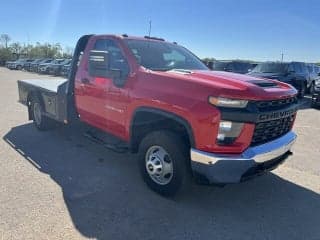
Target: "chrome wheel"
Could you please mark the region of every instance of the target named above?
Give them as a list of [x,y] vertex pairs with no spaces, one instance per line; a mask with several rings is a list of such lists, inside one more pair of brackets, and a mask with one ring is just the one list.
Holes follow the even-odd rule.
[[34,120],[38,126],[39,125],[41,124],[42,113],[41,115],[41,107],[39,103],[37,102],[36,101],[33,105],[33,112]]
[[147,172],[152,180],[156,183],[160,185],[164,185],[168,184],[171,180],[173,176],[173,163],[169,155],[163,147],[159,146],[151,146],[147,151],[145,157],[145,164]]

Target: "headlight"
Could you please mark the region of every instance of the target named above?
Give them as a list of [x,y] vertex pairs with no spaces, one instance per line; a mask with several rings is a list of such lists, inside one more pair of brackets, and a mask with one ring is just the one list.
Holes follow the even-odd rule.
[[219,124],[219,129],[217,137],[217,143],[223,145],[231,144],[237,139],[241,132],[244,124],[242,123],[237,122],[225,121],[221,120]]
[[248,100],[231,99],[227,98],[219,97],[214,97],[210,96],[209,99],[209,103],[216,106],[221,107],[238,108],[244,108],[247,106],[248,102]]

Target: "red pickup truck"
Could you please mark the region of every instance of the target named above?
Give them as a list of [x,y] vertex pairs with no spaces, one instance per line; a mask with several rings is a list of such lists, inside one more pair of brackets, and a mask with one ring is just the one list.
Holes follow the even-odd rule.
[[139,163],[143,179],[151,189],[161,194],[170,196],[187,187],[190,179],[194,178],[201,183],[216,184],[237,183],[275,168],[291,154],[290,150],[296,138],[292,130],[298,107],[297,92],[293,87],[279,81],[226,72],[211,71],[193,54],[184,47],[153,37],[133,37],[125,35],[85,35],[79,39],[74,53],[71,70],[68,79],[46,80],[18,80],[19,100],[28,107],[29,119],[34,121],[35,126],[40,130],[50,129],[57,122],[68,124],[79,120],[102,132],[107,133],[120,139],[127,150],[138,154]]

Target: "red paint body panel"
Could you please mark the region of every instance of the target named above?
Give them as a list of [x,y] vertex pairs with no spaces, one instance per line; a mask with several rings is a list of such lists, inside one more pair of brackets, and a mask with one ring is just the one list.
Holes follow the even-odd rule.
[[[207,152],[228,153],[239,153],[244,151],[250,144],[254,129],[254,124],[245,124],[240,136],[231,146],[220,146],[216,144],[216,139],[220,117],[220,110],[208,103],[208,96],[219,96],[236,99],[259,100],[270,100],[286,98],[297,93],[292,87],[284,83],[278,82],[279,88],[264,89],[249,82],[258,78],[245,75],[224,72],[204,71],[195,71],[189,74],[173,72],[161,72],[148,70],[139,66],[130,50],[126,46],[120,36],[97,35],[90,38],[82,58],[75,79],[75,92],[76,108],[82,120],[92,125],[110,133],[126,141],[130,141],[130,125],[136,110],[140,107],[149,107],[176,114],[187,121],[192,129],[196,148]],[[114,39],[126,57],[130,67],[130,73],[124,87],[119,88],[114,85],[111,79],[99,78],[94,79],[88,75],[88,57],[95,41],[102,38]],[[81,83],[84,78],[89,79],[89,84]]]

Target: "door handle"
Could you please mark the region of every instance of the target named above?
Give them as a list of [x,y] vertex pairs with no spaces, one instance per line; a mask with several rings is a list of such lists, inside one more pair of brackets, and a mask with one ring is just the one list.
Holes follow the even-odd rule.
[[81,81],[82,84],[90,84],[90,83],[89,79],[85,78],[82,78]]

